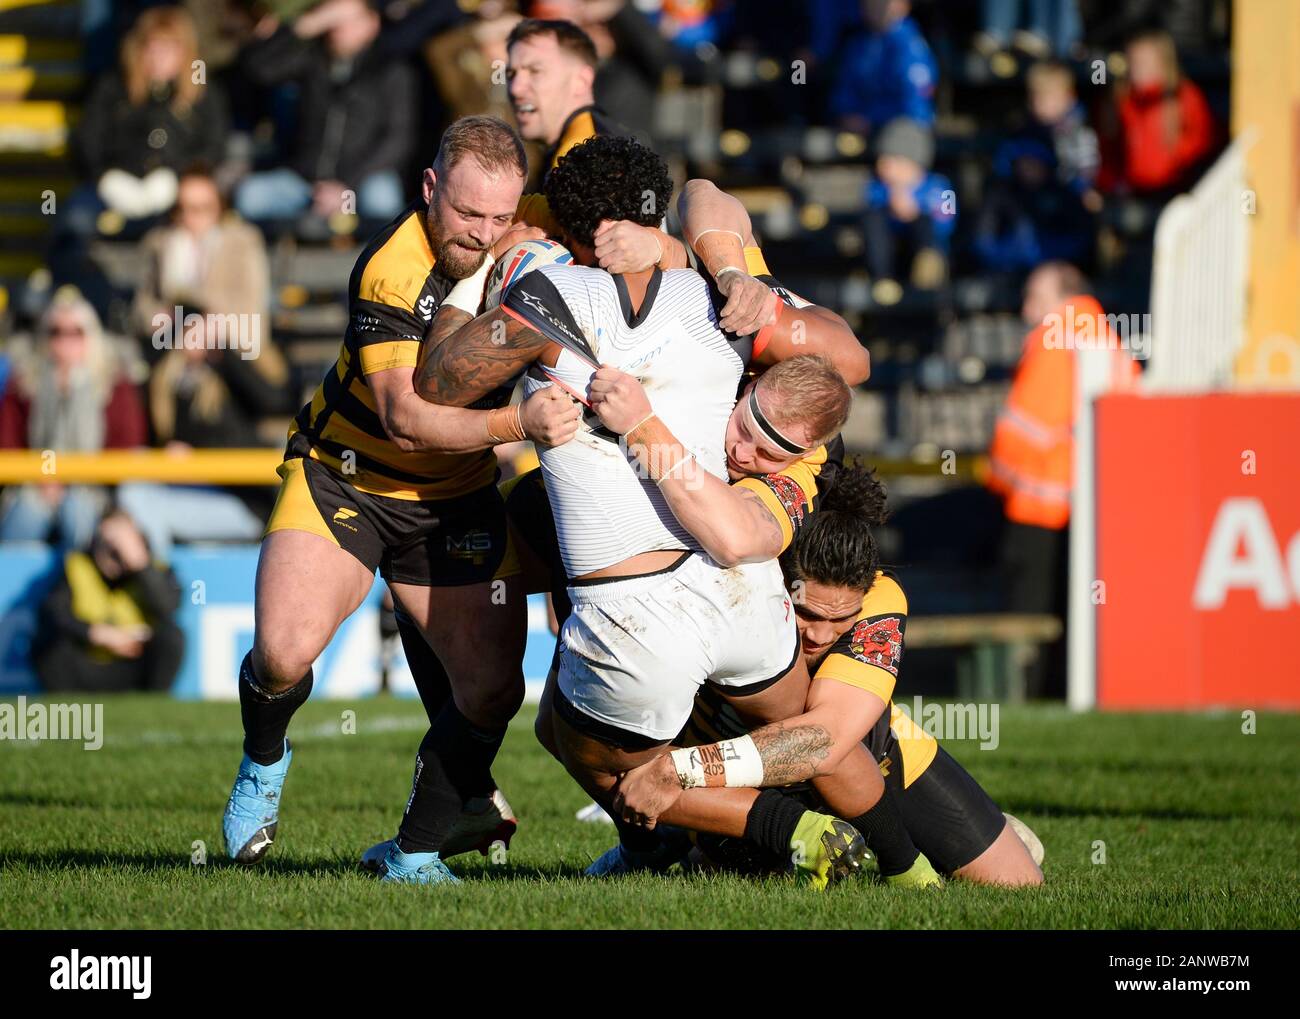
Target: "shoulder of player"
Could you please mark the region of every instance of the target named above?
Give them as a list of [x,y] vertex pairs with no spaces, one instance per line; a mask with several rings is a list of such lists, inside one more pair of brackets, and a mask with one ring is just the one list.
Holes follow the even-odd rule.
[[550,162],[552,167],[575,146],[599,134],[618,134],[623,132],[608,130],[613,124],[596,106],[587,106],[578,109],[571,113],[562,128]]
[[[716,287],[712,280],[702,271],[696,268],[680,268],[661,271],[661,289],[670,289],[693,290],[702,295],[716,293]],[[718,293],[715,299],[725,301]]]
[[355,296],[357,300],[376,303],[415,312],[430,278],[435,261],[419,210],[414,208],[373,240],[359,258]]
[[908,605],[905,593],[896,577],[887,571],[877,571],[875,582],[864,597],[858,619],[869,619],[884,615],[898,615],[906,617],[908,610]]

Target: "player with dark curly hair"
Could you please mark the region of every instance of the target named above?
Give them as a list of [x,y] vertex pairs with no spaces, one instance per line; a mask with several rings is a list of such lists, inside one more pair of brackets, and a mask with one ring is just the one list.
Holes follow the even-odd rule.
[[570,244],[593,247],[595,234],[602,221],[630,221],[642,226],[658,226],[667,211],[673,190],[673,184],[665,162],[651,150],[626,137],[603,137],[577,145],[561,158],[547,176],[544,191],[551,211],[561,225]]

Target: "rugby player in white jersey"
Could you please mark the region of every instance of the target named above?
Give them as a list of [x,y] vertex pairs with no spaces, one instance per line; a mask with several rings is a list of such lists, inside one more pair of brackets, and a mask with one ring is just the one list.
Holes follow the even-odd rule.
[[[655,755],[685,724],[699,686],[708,681],[746,717],[771,721],[801,712],[809,680],[799,651],[792,609],[773,561],[727,569],[712,561],[669,511],[655,482],[696,461],[718,478],[727,477],[724,439],[744,361],[718,323],[707,280],[696,272],[651,270],[616,277],[594,268],[593,231],[602,219],[656,220],[672,190],[665,166],[652,152],[626,139],[596,138],[574,148],[547,178],[547,198],[579,266],[546,266],[515,283],[500,309],[474,319],[446,307],[434,318],[417,371],[416,389],[427,399],[452,406],[470,402],[528,369],[524,384],[530,393],[555,383],[585,403],[590,381],[600,362],[638,373],[683,446],[661,451],[648,477],[639,476],[625,446],[591,417],[569,446],[540,450],[574,611],[565,625],[553,727],[561,760],[588,792],[606,803],[617,775]],[[856,869],[866,852],[860,837],[848,823],[808,811],[780,851],[801,847],[817,884]],[[809,450],[838,431],[847,415],[850,391],[828,362],[814,358],[819,381],[797,420],[781,424],[788,440]],[[681,797],[667,822],[723,834],[745,834],[752,791],[715,789]],[[778,733],[772,739],[795,759],[820,749],[792,744]],[[878,767],[862,752],[862,782],[881,784]]]

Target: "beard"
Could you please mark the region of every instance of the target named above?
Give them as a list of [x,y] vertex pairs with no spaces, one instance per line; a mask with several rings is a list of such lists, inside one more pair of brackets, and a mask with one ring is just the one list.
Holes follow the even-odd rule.
[[438,213],[435,199],[430,205],[427,223],[438,270],[444,276],[454,281],[465,279],[471,276],[480,268],[489,250],[487,246],[482,246],[466,233],[447,237]]

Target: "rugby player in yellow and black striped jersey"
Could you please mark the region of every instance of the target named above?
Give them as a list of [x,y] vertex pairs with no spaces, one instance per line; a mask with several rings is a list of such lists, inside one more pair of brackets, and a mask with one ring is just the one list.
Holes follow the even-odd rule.
[[[631,134],[626,128],[609,118],[596,103],[594,85],[599,60],[594,42],[582,28],[568,20],[527,18],[516,23],[507,39],[507,89],[518,129],[526,141],[546,146],[543,156],[533,175],[533,193],[524,197],[520,216],[536,224],[545,202],[540,190],[547,174],[572,147],[593,136]],[[548,225],[555,225],[546,213]]]
[[349,321],[338,360],[290,430],[279,495],[259,556],[253,649],[241,664],[239,689],[245,735],[244,754],[222,825],[229,856],[246,864],[260,860],[277,832],[281,787],[292,755],[286,737],[289,719],[312,690],[312,666],[342,622],[366,599],[376,568],[447,668],[456,697],[438,715],[417,757],[417,782],[397,842],[385,844],[376,868],[389,879],[425,883],[452,879],[437,855],[466,799],[491,793],[490,764],[524,692],[520,666],[526,626],[525,597],[509,570],[504,506],[496,488],[495,443],[526,436],[554,444],[573,436],[579,415],[566,398],[496,409],[434,407],[415,394],[412,378],[427,324],[444,301],[478,310],[491,249],[512,223],[526,173],[523,144],[511,126],[493,117],[466,117],[446,130],[418,201],[370,243],[359,258],[349,284]]

